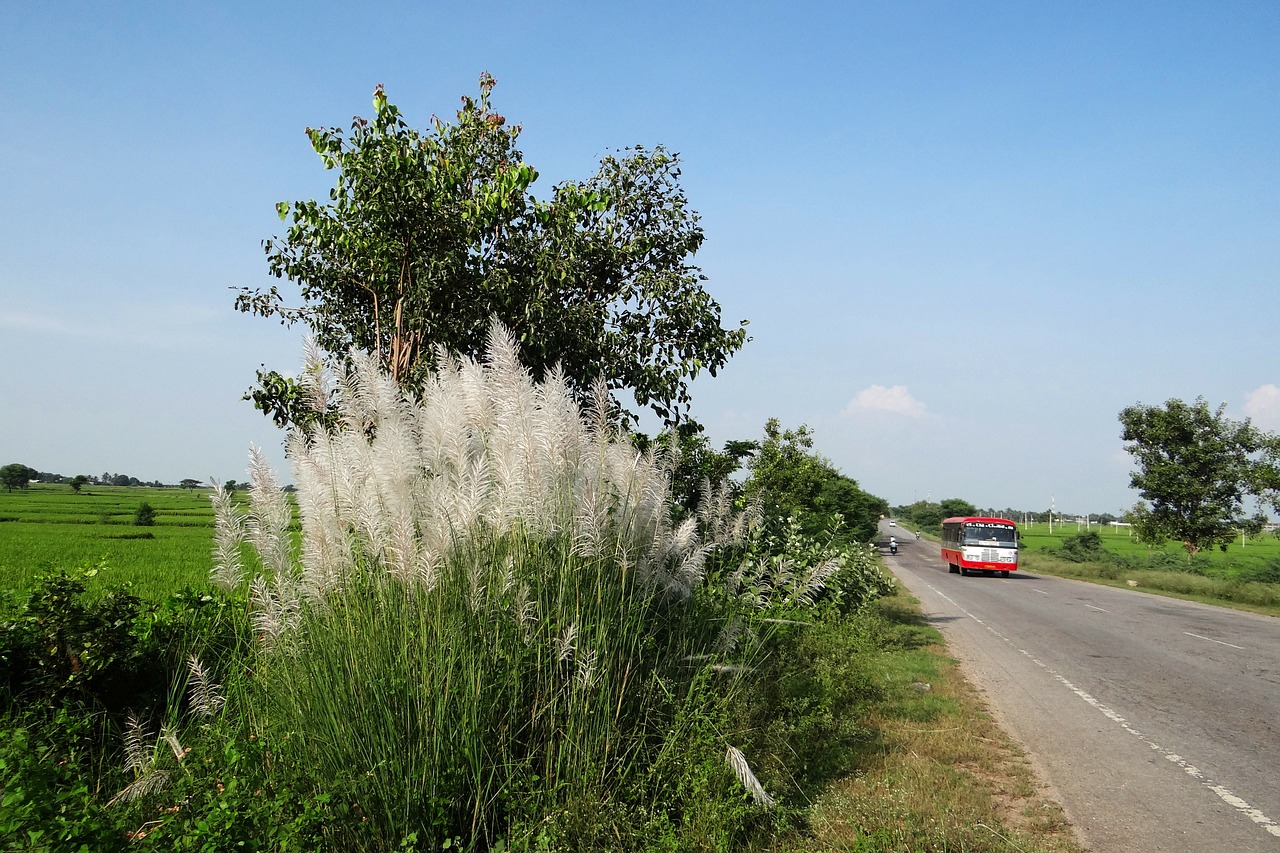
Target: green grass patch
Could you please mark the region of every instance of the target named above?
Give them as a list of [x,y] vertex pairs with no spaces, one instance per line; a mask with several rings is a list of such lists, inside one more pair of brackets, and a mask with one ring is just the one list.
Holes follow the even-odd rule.
[[877,659],[884,694],[870,709],[869,721],[879,732],[848,777],[831,786],[813,805],[810,836],[777,847],[789,851],[846,850],[861,853],[917,853],[924,850],[981,853],[1076,853],[1081,850],[1059,805],[1044,796],[1024,755],[995,724],[979,697],[945,653],[939,633],[925,623],[914,600],[902,595],[878,601],[871,617],[880,623],[884,646]]
[[1154,593],[1280,617],[1280,584],[1249,581],[1237,576],[1214,576],[1170,569],[1147,569],[1107,563],[1075,563],[1046,554],[1025,554],[1022,560],[1023,568],[1029,571],[1076,579],[1121,588],[1134,588]]
[[1031,526],[1020,525],[1021,547],[1028,552],[1047,552],[1060,548],[1066,540],[1086,532],[1098,533],[1103,546],[1109,553],[1136,559],[1158,559],[1201,566],[1205,569],[1228,574],[1240,573],[1253,567],[1280,560],[1280,538],[1270,533],[1236,539],[1225,549],[1207,549],[1199,553],[1194,561],[1189,561],[1185,549],[1178,543],[1170,542],[1159,548],[1151,548],[1134,540],[1127,529],[1096,525],[1055,524],[1051,534],[1047,524],[1039,523]]

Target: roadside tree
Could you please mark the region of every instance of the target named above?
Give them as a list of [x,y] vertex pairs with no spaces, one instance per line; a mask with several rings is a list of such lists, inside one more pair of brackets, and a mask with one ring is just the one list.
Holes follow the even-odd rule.
[[1148,512],[1131,512],[1139,539],[1149,544],[1170,539],[1181,542],[1190,557],[1202,549],[1216,545],[1224,549],[1242,527],[1259,529],[1261,519],[1245,517],[1245,499],[1254,498],[1264,505],[1280,508],[1280,437],[1259,430],[1247,420],[1236,421],[1224,416],[1225,404],[1212,411],[1202,397],[1192,405],[1173,398],[1160,407],[1139,404],[1123,409],[1119,416],[1125,448],[1140,466],[1131,475],[1131,484],[1150,505]]
[[744,496],[759,501],[766,524],[782,527],[793,517],[805,534],[815,536],[828,530],[835,515],[842,516],[844,527],[838,538],[848,542],[868,542],[876,536],[879,517],[889,511],[888,502],[863,491],[854,480],[840,473],[830,461],[813,451],[813,431],[803,425],[794,430],[783,430],[777,419],[770,419],[765,426],[765,434],[749,464],[750,473],[743,486]]
[[910,521],[923,529],[932,529],[937,528],[946,516],[939,503],[928,501],[917,501],[903,509],[902,517]]
[[[587,400],[598,377],[613,391],[626,390],[668,424],[681,422],[689,408],[688,382],[705,370],[713,376],[746,341],[746,328],[722,329],[719,306],[701,286],[706,277],[690,262],[705,236],[681,186],[678,156],[663,149],[634,148],[604,158],[594,178],[557,184],[545,201],[528,192],[538,175],[515,146],[521,129],[490,108],[494,78],[484,74],[478,98],[464,97],[455,124],[436,119],[425,133],[410,127],[379,85],[374,94],[372,119],[355,117],[348,136],[339,127],[306,131],[325,168],[338,173],[328,201],[280,202],[276,210],[290,225],[285,236],[263,242],[271,274],[297,284],[302,305],[289,308],[278,289],[240,289],[236,309],[305,326],[329,357],[344,361],[353,349],[371,353],[402,386],[415,387],[443,352],[480,357],[494,316],[512,330],[520,344],[520,359],[537,380],[560,364],[577,396]],[[282,425],[309,420],[298,382],[264,368],[248,398]]]
[[972,504],[962,499],[955,498],[941,500],[939,506],[940,510],[943,514],[942,518],[965,516],[975,516],[978,512],[977,508]]

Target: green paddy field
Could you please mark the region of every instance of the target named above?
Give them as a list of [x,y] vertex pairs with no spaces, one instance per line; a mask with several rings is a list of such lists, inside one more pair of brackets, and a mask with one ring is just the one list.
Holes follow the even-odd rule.
[[[1139,558],[1167,555],[1170,561],[1187,561],[1186,552],[1180,543],[1168,542],[1161,548],[1151,549],[1133,539],[1126,528],[1078,524],[1054,524],[1051,534],[1048,523],[1036,523],[1032,525],[1019,525],[1022,547],[1033,552],[1046,552],[1061,546],[1066,539],[1087,532],[1099,533],[1105,550],[1118,555]],[[1273,533],[1263,533],[1256,536],[1234,539],[1225,551],[1216,548],[1203,550],[1196,557],[1196,564],[1203,564],[1206,570],[1231,575],[1248,573],[1251,569],[1280,559],[1280,539]]]
[[[89,586],[104,588],[130,583],[133,593],[145,599],[157,599],[185,586],[206,584],[211,566],[213,515],[208,489],[94,486],[87,485],[77,494],[67,485],[35,484],[24,490],[0,493],[0,590],[15,595],[29,590],[35,578],[61,570],[98,569]],[[134,526],[134,517],[143,502],[156,510],[153,526]]]

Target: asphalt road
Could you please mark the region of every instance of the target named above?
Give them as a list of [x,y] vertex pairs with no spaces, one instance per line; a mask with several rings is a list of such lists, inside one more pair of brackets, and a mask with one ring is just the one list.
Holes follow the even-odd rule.
[[896,557],[882,549],[887,566],[922,603],[926,617],[943,632],[970,681],[983,691],[1002,725],[1018,739],[1057,794],[1083,842],[1097,853],[1140,851],[1280,851],[1280,620],[1122,589],[1018,572],[1008,578],[949,575],[936,545],[881,522],[882,539],[897,535],[901,544]]

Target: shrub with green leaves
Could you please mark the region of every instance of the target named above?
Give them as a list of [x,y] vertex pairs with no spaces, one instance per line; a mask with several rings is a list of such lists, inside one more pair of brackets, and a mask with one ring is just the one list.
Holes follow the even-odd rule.
[[1115,556],[1106,550],[1103,546],[1101,537],[1097,532],[1089,531],[1065,538],[1061,546],[1053,553],[1072,562],[1101,562],[1106,561]]
[[141,602],[126,589],[113,591],[94,600],[86,599],[84,579],[98,571],[87,567],[73,576],[64,571],[43,579],[14,617],[0,630],[0,663],[4,664],[0,688],[7,688],[0,698],[0,708],[15,700],[45,704],[52,708],[70,699],[80,699],[96,709],[120,707],[145,690],[139,682],[146,679],[146,663],[139,651],[133,627],[142,609]]
[[156,511],[148,502],[143,502],[139,506],[134,516],[133,522],[134,526],[151,526],[155,525]]
[[73,851],[86,853],[119,849],[121,838],[112,815],[106,811],[94,785],[94,774],[86,771],[84,754],[78,747],[87,721],[63,717],[37,731],[8,718],[0,728],[0,851]]

